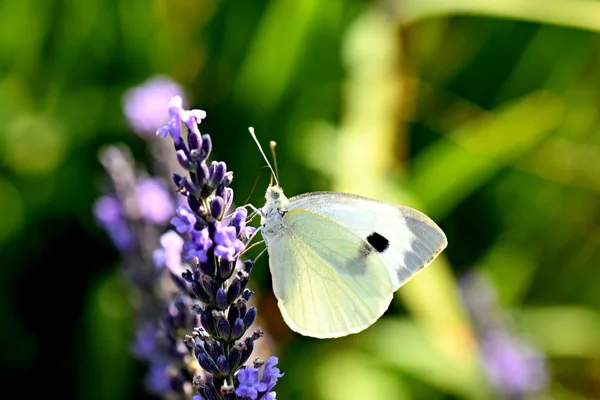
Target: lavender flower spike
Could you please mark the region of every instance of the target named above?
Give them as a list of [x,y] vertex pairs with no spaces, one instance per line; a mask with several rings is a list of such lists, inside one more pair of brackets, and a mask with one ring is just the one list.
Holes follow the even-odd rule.
[[[254,342],[264,335],[260,328],[248,336],[246,332],[256,319],[256,308],[247,304],[253,293],[246,288],[253,265],[251,260],[240,262],[239,258],[255,228],[246,226],[247,210],[238,207],[232,215],[230,210],[233,199],[233,190],[228,186],[232,183],[233,175],[224,162],[206,163],[212,147],[210,136],[201,134],[197,125],[207,116],[203,110],[183,110],[181,98],[174,97],[169,104],[169,114],[172,120],[156,133],[162,137],[171,136],[180,166],[189,172],[185,176],[174,174],[173,179],[179,193],[186,197],[187,207],[180,207],[171,221],[184,241],[182,246],[183,258],[190,262],[190,267],[180,275],[187,283],[188,291],[197,301],[193,308],[198,314],[200,325],[190,335],[186,335],[185,342],[204,371],[202,376],[196,375],[191,382],[199,394],[198,399],[243,400],[274,399],[276,394],[272,390],[281,374],[276,365],[277,359],[272,357],[266,363],[260,362],[250,366],[244,365],[250,357],[254,348]],[[162,261],[168,264],[167,245],[177,241],[165,241]],[[264,370],[260,378],[260,368],[264,363]]]
[[544,390],[549,381],[545,358],[542,352],[526,341],[511,329],[509,316],[499,307],[493,285],[482,276],[472,272],[461,279],[460,286],[462,297],[474,323],[479,343],[479,351],[485,374],[492,387],[501,398],[512,399],[524,399],[540,393]]

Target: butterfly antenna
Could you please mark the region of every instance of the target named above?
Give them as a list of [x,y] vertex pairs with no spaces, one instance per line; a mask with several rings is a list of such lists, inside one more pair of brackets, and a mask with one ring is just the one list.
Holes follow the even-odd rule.
[[249,127],[249,130],[250,134],[254,140],[258,147],[260,152],[267,164],[272,174],[272,178],[273,176],[278,187],[279,185],[279,181],[274,169],[273,168],[267,158],[256,136],[253,127]]
[[275,148],[276,148],[276,142],[274,141],[270,141],[270,148],[272,155],[274,163],[276,177],[277,181],[279,179],[279,175],[278,166]]

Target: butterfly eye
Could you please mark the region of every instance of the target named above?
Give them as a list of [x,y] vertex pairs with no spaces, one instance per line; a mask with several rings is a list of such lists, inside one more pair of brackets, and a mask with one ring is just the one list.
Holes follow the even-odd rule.
[[281,194],[277,191],[273,191],[271,197],[272,195],[272,198],[276,200],[279,199],[280,195]]

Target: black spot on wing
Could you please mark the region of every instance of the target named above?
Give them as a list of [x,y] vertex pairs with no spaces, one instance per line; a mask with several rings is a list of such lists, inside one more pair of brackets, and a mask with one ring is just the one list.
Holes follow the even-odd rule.
[[389,240],[380,234],[376,232],[372,232],[366,239],[366,240],[377,252],[381,253],[388,249],[389,245]]

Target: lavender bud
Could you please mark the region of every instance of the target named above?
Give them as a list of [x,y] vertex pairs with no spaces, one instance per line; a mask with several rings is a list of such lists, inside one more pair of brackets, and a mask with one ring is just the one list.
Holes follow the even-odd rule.
[[212,149],[212,140],[209,134],[203,134],[202,137],[201,152],[205,160],[209,156]]
[[251,307],[244,316],[243,319],[246,329],[248,329],[252,324],[255,321],[257,312],[255,307]]
[[232,325],[233,325],[238,318],[240,318],[240,312],[239,308],[237,304],[233,304],[229,309],[228,313],[227,318],[231,326]]
[[243,262],[244,264],[244,271],[249,274],[253,268],[254,262],[253,260],[248,259]]
[[214,385],[212,384],[207,384],[206,387],[201,390],[199,390],[200,395],[203,400],[221,400],[221,396],[219,395],[218,391]]
[[207,353],[211,359],[215,360],[219,358],[219,357],[223,355],[223,352],[221,347],[219,343],[215,340],[211,338],[205,341],[205,346],[204,346]]
[[176,155],[177,159],[181,167],[189,171],[193,169],[192,164],[187,156],[183,150],[177,150]]
[[180,175],[176,173],[173,173],[172,176],[172,180],[176,187],[178,187],[178,188],[182,186],[182,182],[184,178]]
[[247,308],[246,301],[241,298],[236,302],[236,306],[239,310],[240,317],[243,318],[243,317],[246,313]]
[[236,279],[233,279],[227,291],[227,304],[231,304],[238,298],[241,293],[242,287],[242,283],[239,278],[234,278]]
[[214,337],[217,333],[216,328],[216,324],[215,320],[212,316],[210,311],[203,311],[200,315],[200,321],[202,326],[206,331],[208,334]]
[[222,376],[226,376],[228,375],[230,370],[229,368],[229,364],[227,359],[224,355],[220,355],[217,359],[216,362],[217,368],[219,372]]
[[214,374],[218,373],[217,367],[214,361],[209,358],[208,356],[203,353],[200,353],[195,355],[201,367],[208,372]]
[[216,292],[215,301],[216,305],[218,309],[225,310],[227,307],[229,303],[227,301],[227,295],[224,289],[222,288],[218,288]]
[[243,341],[236,341],[230,353],[229,358],[229,362],[231,370],[236,370],[243,364],[242,359],[243,351],[246,346]]
[[244,290],[241,296],[245,301],[249,301],[252,296],[254,293],[252,290],[248,289],[244,289]]
[[202,139],[198,133],[200,133],[196,130],[190,130],[187,138],[189,149],[193,152],[199,149],[200,147],[200,143]]
[[210,304],[210,297],[204,287],[198,280],[193,280],[192,283],[192,291],[196,298],[202,302],[206,304]]
[[248,360],[252,353],[254,348],[254,341],[253,337],[247,337],[244,341],[245,346],[242,352],[241,360],[242,364],[246,363],[247,359]]
[[195,348],[196,344],[194,337],[188,334],[187,333],[184,337],[183,341],[185,345],[191,349]]
[[174,274],[173,272],[169,270],[169,274],[171,278],[175,284],[181,292],[186,293],[188,292],[188,287],[187,287],[185,278],[183,278]]
[[[202,214],[201,209],[201,203],[196,197],[190,196],[187,197],[187,202],[190,209],[193,212],[198,216],[198,215]],[[202,221],[199,217],[196,224],[197,227]],[[196,229],[201,230],[201,226]]]
[[198,184],[200,186],[205,186],[209,178],[209,172],[208,168],[204,162],[203,162],[198,165],[196,172]]
[[182,140],[178,141],[174,141],[174,147],[176,152],[179,151],[183,151],[185,154],[189,156],[189,150],[184,141]]
[[[221,185],[219,185],[215,190],[215,196],[223,197],[222,198],[227,202],[227,198],[225,196],[225,189],[227,189],[225,186]],[[232,196],[233,198],[233,195]]]
[[[235,263],[234,261],[229,261],[222,259],[221,259],[219,263],[219,267],[217,270],[219,279],[225,280],[229,278],[233,272],[234,267]],[[231,302],[227,303],[230,304]]]
[[200,195],[200,188],[195,184],[188,179],[187,178],[183,178],[182,182],[182,186],[185,191],[191,196],[194,196],[199,197]]
[[197,345],[194,350],[195,350],[195,355],[203,369],[213,374],[217,372],[217,367],[215,363],[211,358],[206,351],[203,346]]
[[226,318],[222,317],[217,319],[217,323],[216,330],[217,328],[218,337],[225,341],[229,341],[230,333],[230,325]]
[[[212,297],[213,301],[213,306],[216,306],[217,302],[216,296],[219,289],[225,290],[221,288],[221,284],[217,280],[210,278],[211,280],[211,292],[210,296]],[[225,302],[226,300],[226,295],[225,297]]]
[[[215,304],[215,300],[216,290],[217,290],[219,286],[211,277],[207,275],[203,275],[200,281],[201,285],[207,294],[209,298],[209,302],[206,303],[208,304]],[[201,267],[202,266],[206,263],[201,263]]]
[[216,220],[220,219],[223,213],[224,200],[220,197],[215,197],[211,200],[210,205],[211,213],[214,219]]
[[234,323],[231,329],[231,340],[238,340],[244,333],[246,329],[245,323],[244,322],[241,318],[237,318]]
[[[214,257],[214,253],[211,249],[207,253],[207,261],[205,262],[200,263],[199,266],[201,271],[206,277],[210,279],[210,277],[215,275],[216,266],[215,265]],[[210,234],[210,223],[209,225],[209,238],[211,234],[212,236],[213,238],[214,236],[214,232]]]
[[224,186],[230,186],[233,180],[233,173],[232,171],[228,171],[225,175],[221,182]]
[[223,162],[217,162],[213,161],[211,165],[212,172],[210,178],[210,185],[214,187],[219,186],[222,182],[227,172],[227,165]]

